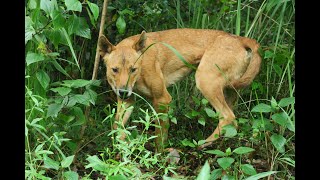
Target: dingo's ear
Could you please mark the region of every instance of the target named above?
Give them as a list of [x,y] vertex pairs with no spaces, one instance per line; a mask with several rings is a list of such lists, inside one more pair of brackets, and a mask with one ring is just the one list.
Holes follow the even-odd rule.
[[106,54],[108,53],[109,55],[111,52],[112,51],[116,48],[108,41],[108,39],[103,35],[102,34],[99,38],[98,42],[99,48],[99,53],[101,57],[102,55],[102,57]]
[[147,39],[146,34],[146,32],[144,31],[143,30],[138,41],[134,43],[133,47],[136,51],[140,51],[145,47],[146,41],[146,37]]

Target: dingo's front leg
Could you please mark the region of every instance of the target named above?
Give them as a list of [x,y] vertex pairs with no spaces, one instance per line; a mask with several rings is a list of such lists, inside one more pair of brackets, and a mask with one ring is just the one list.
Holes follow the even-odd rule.
[[[117,109],[116,120],[118,122],[114,122],[113,124],[113,128],[116,129],[118,128],[118,125],[122,126],[124,129],[124,127],[132,112],[133,108],[134,107],[130,105],[132,105],[134,101],[130,99],[126,100],[123,100],[118,97]],[[126,135],[124,132],[121,135],[120,139],[123,140],[125,139]]]
[[[157,136],[155,140],[156,150],[158,152],[163,152],[165,144],[167,143],[168,135],[168,131],[170,124],[170,123],[169,119],[164,120],[162,119],[156,119],[156,125],[160,126],[160,128],[156,128],[155,131],[155,135]],[[169,104],[171,101],[171,96],[165,89],[165,93],[160,97],[156,98],[154,98],[153,103],[153,105],[157,113],[167,113],[169,109]]]

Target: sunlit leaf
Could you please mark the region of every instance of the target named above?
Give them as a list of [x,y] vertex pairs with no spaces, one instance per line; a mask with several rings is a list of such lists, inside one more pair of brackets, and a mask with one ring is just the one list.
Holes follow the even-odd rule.
[[206,114],[210,117],[213,118],[217,115],[216,114],[212,109],[206,107],[205,110]]
[[79,176],[77,172],[71,171],[66,171],[68,172],[63,172],[63,176],[67,179],[65,180],[78,180],[79,178]]
[[254,107],[253,108],[251,111],[252,112],[272,112],[271,106],[263,103],[261,103],[259,104]]
[[36,76],[39,82],[44,89],[47,89],[48,85],[49,87],[50,78],[48,74],[44,71],[43,70],[39,70],[36,74]]
[[88,1],[88,4],[91,11],[94,17],[95,21],[97,21],[99,14],[99,7],[95,4]]
[[255,151],[255,149],[247,147],[239,147],[233,150],[233,152],[237,154],[245,154],[250,152]]
[[28,52],[26,58],[27,66],[33,63],[38,62],[45,60],[44,56],[41,54],[30,52]]
[[126,27],[126,23],[123,17],[121,16],[119,16],[116,22],[116,26],[118,30],[118,31],[120,34],[124,34],[125,32]]
[[59,162],[55,161],[47,156],[45,155],[43,158],[44,163],[44,167],[49,169],[53,169],[58,170],[59,168]]
[[277,171],[270,171],[266,172],[263,172],[249,177],[244,180],[256,180],[260,179],[264,177],[266,177],[270,175],[279,172]]
[[219,169],[216,169],[212,171],[210,176],[210,180],[215,180],[220,178],[222,174],[222,170],[223,171],[220,167]]
[[218,163],[224,170],[231,166],[231,165],[234,161],[234,159],[230,157],[222,157],[224,158],[219,158],[217,161]]
[[237,131],[234,125],[228,124],[230,125],[227,125],[222,128],[225,132],[224,136],[227,137],[235,137],[233,136],[237,135]]
[[254,175],[257,174],[256,170],[255,169],[252,165],[248,164],[242,164],[241,166],[241,170],[246,174],[250,175]]
[[295,97],[291,97],[287,98],[284,98],[280,100],[279,105],[281,107],[285,107],[291,104],[294,104],[295,102]]
[[211,150],[203,151],[210,154],[214,154],[220,156],[225,156],[226,154],[226,153],[220,150],[216,149],[217,150]]
[[50,104],[48,108],[47,115],[47,117],[57,117],[58,113],[59,113],[63,106],[63,105],[59,103],[60,104],[54,103],[56,104]]
[[60,96],[64,96],[70,93],[71,92],[71,88],[63,87],[58,87],[56,88],[52,88],[49,90],[53,90],[51,91],[59,93]]
[[276,148],[279,152],[284,153],[285,151],[284,144],[285,146],[286,140],[282,135],[277,134],[273,134],[270,138],[272,143]]
[[80,0],[65,0],[65,4],[67,8],[67,10],[77,11],[81,12],[82,10],[82,6],[81,2],[78,1]]
[[206,161],[205,164],[201,169],[200,173],[198,175],[196,180],[209,180],[210,176],[210,167],[208,163],[208,161]]
[[30,17],[28,16],[26,16],[25,19],[25,45],[30,39],[31,41],[32,37],[35,33],[35,29],[33,27],[33,23]]
[[69,156],[65,158],[61,161],[61,166],[65,168],[70,166],[73,160],[75,155],[71,155],[73,156]]

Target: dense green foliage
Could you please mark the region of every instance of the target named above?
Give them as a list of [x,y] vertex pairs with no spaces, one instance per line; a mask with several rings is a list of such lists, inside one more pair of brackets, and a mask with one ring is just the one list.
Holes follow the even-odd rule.
[[[260,53],[263,58],[261,72],[251,85],[239,92],[240,99],[234,107],[239,129],[229,126],[225,126],[225,134],[211,146],[201,151],[197,149],[212,132],[218,123],[217,114],[197,89],[194,82],[194,73],[181,82],[168,89],[173,98],[169,114],[159,114],[170,119],[171,125],[169,132],[169,151],[158,155],[154,150],[154,125],[152,121],[158,117],[147,100],[136,94],[137,102],[130,121],[125,129],[111,130],[115,115],[116,101],[115,96],[106,82],[104,65],[100,64],[97,80],[91,80],[96,49],[103,0],[27,0],[25,6],[25,42],[26,46],[25,87],[25,179],[120,179],[257,179],[271,175],[277,179],[295,179],[295,78],[295,28],[295,0],[266,0],[262,1],[248,0],[215,0],[162,1],[158,0],[142,1],[127,0],[109,1],[106,24],[104,32],[110,41],[115,44],[124,38],[139,33],[144,29],[148,32],[181,27],[218,29],[242,36],[247,36],[255,39],[261,44]],[[127,133],[131,143],[116,140],[120,131]]]

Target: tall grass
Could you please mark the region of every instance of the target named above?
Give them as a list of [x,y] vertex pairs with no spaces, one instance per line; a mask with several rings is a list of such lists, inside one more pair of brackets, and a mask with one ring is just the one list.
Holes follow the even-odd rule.
[[[261,71],[257,78],[254,81],[251,87],[244,90],[240,93],[241,97],[244,101],[238,104],[236,113],[239,118],[254,118],[252,115],[247,116],[245,112],[251,114],[250,109],[260,104],[264,104],[284,102],[283,98],[289,97],[294,98],[295,87],[293,78],[294,70],[294,56],[295,52],[294,35],[294,29],[295,1],[272,1],[265,0],[258,3],[251,1],[222,1],[220,11],[215,11],[218,13],[211,13],[205,9],[205,2],[189,0],[184,6],[190,14],[182,20],[181,15],[182,4],[176,7],[177,14],[176,19],[177,27],[206,28],[218,29],[238,35],[252,38],[257,40],[261,46],[260,51],[263,61]],[[281,153],[273,147],[275,136],[265,135],[263,148],[267,155],[266,159],[270,164],[269,170],[286,169],[285,173],[274,176],[279,177],[292,176],[291,172],[294,167],[294,146],[291,142],[294,138],[294,128],[289,130],[281,126],[279,130],[271,131],[274,135],[284,136],[287,141],[286,146],[289,150]],[[202,97],[192,83],[193,77],[188,77],[186,80],[178,84],[172,89],[171,93],[178,97],[177,102],[179,109],[193,109],[184,103],[180,103],[188,98],[190,103],[192,96]],[[288,116],[290,122],[294,127],[295,121],[295,114],[294,105],[292,104],[281,110]],[[278,115],[275,110],[269,117],[271,119]],[[265,114],[261,114],[261,118],[266,118]],[[269,130],[264,130],[263,133],[268,134]],[[203,17],[202,23],[200,23],[200,17]],[[196,89],[191,92],[190,89]]]

